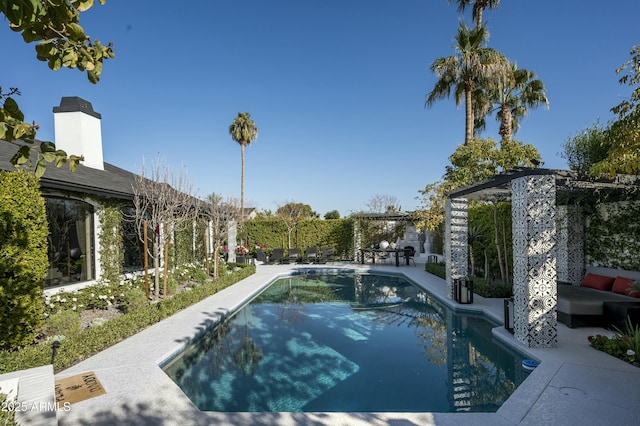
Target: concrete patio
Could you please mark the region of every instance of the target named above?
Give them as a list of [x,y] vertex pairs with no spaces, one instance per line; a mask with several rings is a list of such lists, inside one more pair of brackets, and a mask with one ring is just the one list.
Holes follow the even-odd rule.
[[[570,329],[558,324],[558,347],[550,349],[527,349],[500,326],[494,330],[496,336],[512,344],[541,363],[496,413],[228,413],[199,411],[159,366],[162,361],[181,350],[190,340],[214,324],[223,314],[235,310],[279,275],[287,273],[301,265],[257,265],[257,273],[252,276],[56,375],[56,379],[90,371],[94,371],[108,393],[72,405],[70,411],[57,411],[59,425],[207,425],[212,424],[235,425],[456,425],[466,424],[481,425],[625,425],[640,424],[640,369],[594,349],[587,344],[587,336],[607,331],[597,328]],[[445,281],[424,271],[424,265],[395,267],[391,265],[361,265],[353,263],[335,263],[316,267],[386,270],[404,274],[451,306],[456,304],[445,297]],[[473,305],[465,305],[465,309],[478,309],[501,322],[503,315],[503,299],[487,299],[476,297]]]

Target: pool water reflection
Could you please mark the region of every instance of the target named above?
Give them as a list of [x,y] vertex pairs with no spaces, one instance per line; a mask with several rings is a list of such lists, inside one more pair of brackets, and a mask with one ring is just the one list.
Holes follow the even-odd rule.
[[455,313],[438,302],[427,293],[400,276],[352,273],[327,274],[301,274],[279,279],[247,305],[164,365],[163,369],[181,388],[199,409],[213,411],[340,412],[495,412],[529,373],[520,367],[523,356],[493,340],[491,329],[497,325],[478,315]]

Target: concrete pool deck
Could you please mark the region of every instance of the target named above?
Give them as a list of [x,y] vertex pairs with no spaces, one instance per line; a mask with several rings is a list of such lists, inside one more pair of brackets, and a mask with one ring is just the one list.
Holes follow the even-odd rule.
[[[240,307],[248,297],[258,292],[276,277],[297,268],[315,267],[311,265],[258,265],[256,274],[57,374],[58,379],[93,370],[106,390],[106,394],[73,404],[70,410],[57,412],[60,425],[244,425],[492,425],[625,425],[640,424],[640,369],[590,347],[587,342],[587,335],[608,333],[601,328],[584,328],[570,329],[562,324],[558,325],[558,347],[550,349],[530,349],[523,346],[501,327],[493,330],[497,337],[510,342],[541,363],[496,413],[228,413],[199,411],[159,366],[162,361],[181,350],[189,341],[218,321],[221,316]],[[335,263],[318,267],[383,270],[404,274],[453,307],[455,303],[445,298],[445,281],[426,272],[422,263],[416,266],[362,265],[351,263]],[[482,309],[488,315],[502,322],[503,299],[474,298],[474,304],[464,308]]]

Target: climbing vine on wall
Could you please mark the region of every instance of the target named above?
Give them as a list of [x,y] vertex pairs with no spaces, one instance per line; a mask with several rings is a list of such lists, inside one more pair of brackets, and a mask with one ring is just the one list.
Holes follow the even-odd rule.
[[587,217],[585,237],[585,252],[587,264],[635,271],[640,271],[640,202],[623,202],[617,203],[598,204]]
[[123,272],[124,256],[122,223],[123,217],[121,209],[115,206],[105,206],[100,211],[99,215],[100,227],[100,234],[99,238],[100,244],[99,250],[102,273],[101,278],[110,282],[117,282]]

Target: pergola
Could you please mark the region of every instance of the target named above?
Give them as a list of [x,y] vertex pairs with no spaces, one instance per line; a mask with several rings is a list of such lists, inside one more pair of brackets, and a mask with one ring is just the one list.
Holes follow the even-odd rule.
[[584,269],[584,224],[579,198],[592,196],[595,191],[604,191],[611,196],[622,195],[631,188],[638,188],[640,176],[619,175],[612,179],[595,179],[570,171],[533,168],[517,168],[491,177],[480,182],[451,192],[446,201],[445,226],[445,259],[447,266],[446,277],[448,297],[453,298],[453,280],[468,277],[468,250],[467,241],[468,231],[467,208],[469,200],[496,201],[510,201],[512,205],[513,286],[514,304],[513,315],[514,337],[529,347],[557,347],[557,281],[577,284],[582,277]]
[[383,213],[365,212],[352,213],[352,217],[355,219],[354,224],[354,257],[357,259],[358,254],[362,246],[360,231],[360,221],[363,220],[388,221],[403,222],[411,222],[417,220],[414,212],[387,212]]

